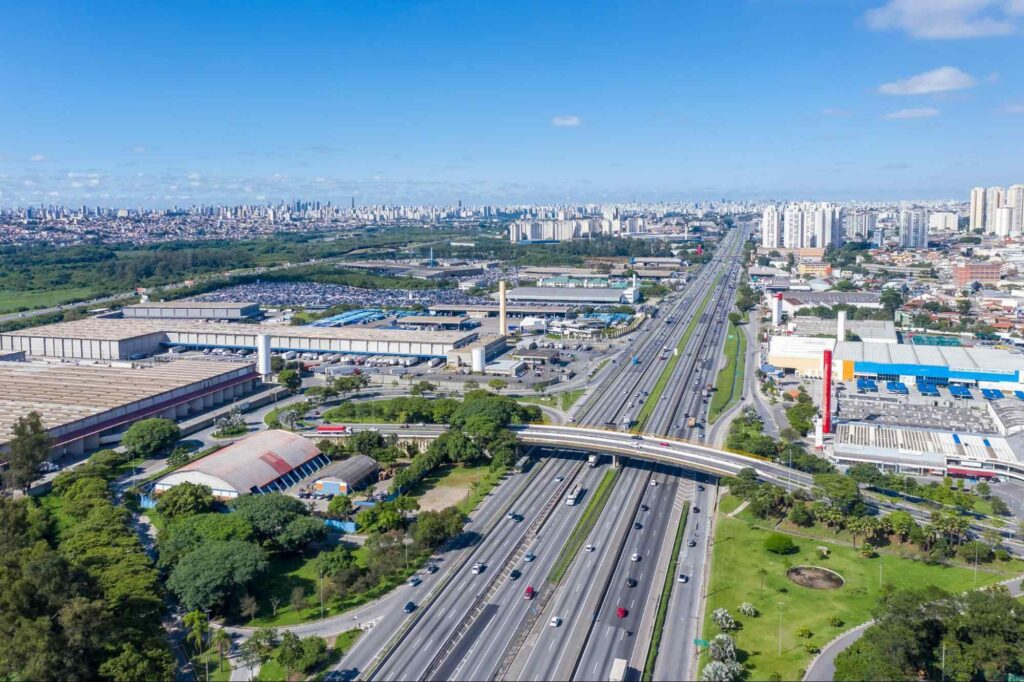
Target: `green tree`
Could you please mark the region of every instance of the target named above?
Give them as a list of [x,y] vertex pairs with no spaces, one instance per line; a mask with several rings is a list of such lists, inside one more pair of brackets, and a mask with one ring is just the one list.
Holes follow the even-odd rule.
[[161,494],[158,499],[156,509],[162,515],[170,519],[178,517],[199,514],[203,514],[212,510],[215,501],[209,486],[187,482],[183,482],[174,486]]
[[328,513],[332,516],[338,518],[347,518],[353,513],[354,505],[351,499],[346,495],[337,495],[328,503]]
[[293,552],[303,548],[308,542],[321,538],[326,528],[323,523],[309,517],[308,510],[301,500],[278,493],[242,496],[232,501],[231,505],[237,514],[252,525],[256,537],[264,547],[272,551]]
[[497,392],[499,392],[504,389],[508,386],[508,382],[504,380],[495,378],[487,382],[488,387]]
[[225,653],[230,650],[232,643],[231,635],[224,628],[217,628],[213,633],[211,640],[211,645],[218,650],[218,670],[223,670]]
[[438,512],[424,511],[419,514],[412,532],[418,544],[431,549],[439,547],[461,533],[463,525],[463,517],[461,511],[455,507],[450,507]]
[[728,314],[728,318],[730,322],[734,327],[739,325],[743,317],[737,312],[733,311]]
[[796,551],[797,547],[788,536],[777,533],[773,533],[764,540],[764,549],[772,553],[779,554],[789,554]]
[[186,637],[186,641],[192,645],[197,656],[205,649],[206,638],[209,631],[209,621],[207,616],[202,610],[194,609],[185,615],[183,619],[183,623],[187,629]]
[[38,412],[33,411],[16,420],[11,430],[12,436],[7,445],[7,452],[3,455],[8,467],[0,473],[0,479],[5,490],[18,490],[27,491],[38,476],[40,466],[48,457],[52,441],[45,428]]
[[247,588],[268,566],[265,553],[253,543],[233,540],[211,542],[185,555],[172,570],[167,582],[168,587],[189,610],[221,610],[234,597],[243,595]]
[[116,655],[104,661],[99,668],[100,676],[112,682],[136,682],[140,680],[151,680],[155,682],[172,682],[175,678],[177,664],[165,643],[155,640],[152,645],[142,650],[138,650],[130,644],[123,644]]
[[297,370],[291,369],[284,369],[278,375],[278,383],[286,388],[293,393],[297,392],[301,386],[301,378]]
[[880,297],[880,301],[883,307],[888,313],[891,320],[895,315],[895,311],[903,305],[903,297],[901,292],[897,289],[889,287],[883,290]]
[[180,428],[171,420],[160,418],[149,418],[137,422],[131,425],[122,437],[121,444],[136,456],[145,459],[153,457],[171,448],[181,437]]
[[340,575],[347,569],[351,568],[355,563],[355,558],[350,548],[344,545],[338,545],[330,551],[321,553],[317,558],[317,564],[318,570],[324,575],[333,577]]
[[847,515],[863,515],[866,509],[862,500],[859,488],[856,481],[849,477],[838,474],[816,474],[814,478],[815,489],[828,499],[832,507]]
[[255,534],[250,523],[238,514],[214,513],[197,514],[178,517],[170,521],[158,534],[159,565],[163,568],[170,568],[184,555],[210,542],[231,540],[252,541]]

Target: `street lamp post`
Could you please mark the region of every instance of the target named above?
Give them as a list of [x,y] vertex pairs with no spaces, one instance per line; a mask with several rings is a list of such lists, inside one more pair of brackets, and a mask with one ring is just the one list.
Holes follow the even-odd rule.
[[779,626],[778,649],[778,655],[781,656],[782,652],[782,643],[783,621],[783,609],[784,603],[780,602],[779,605]]

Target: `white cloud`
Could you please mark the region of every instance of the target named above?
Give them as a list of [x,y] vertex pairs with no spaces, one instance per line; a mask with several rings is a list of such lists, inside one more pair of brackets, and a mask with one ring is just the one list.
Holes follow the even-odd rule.
[[885,5],[869,10],[864,17],[868,27],[874,30],[902,29],[912,37],[923,39],[958,39],[1008,35],[1017,32],[1019,26],[1013,17],[1024,13],[1024,0],[889,0]]
[[968,74],[954,67],[945,66],[901,80],[881,85],[878,90],[879,94],[900,96],[911,95],[919,95],[964,89],[974,87],[977,83],[976,79]]
[[1012,115],[1020,115],[1024,114],[1024,103],[1012,103],[1006,105],[1003,109],[1004,113]]
[[848,110],[843,109],[839,108],[832,108],[831,107],[822,109],[821,114],[827,117],[848,117],[853,114]]
[[132,152],[140,154],[146,152],[146,147],[142,146],[136,146],[132,148]]
[[908,108],[889,113],[883,116],[884,119],[891,120],[927,118],[934,117],[939,115],[939,110],[932,108]]
[[551,119],[551,125],[557,127],[577,127],[581,125],[582,121],[578,116],[572,115],[564,115],[560,116],[556,116]]
[[41,162],[46,161],[46,157],[44,155],[40,154],[36,154],[29,157],[29,161],[34,162]]
[[200,178],[200,174],[197,172],[192,172],[188,173],[187,178],[191,180],[197,180]]

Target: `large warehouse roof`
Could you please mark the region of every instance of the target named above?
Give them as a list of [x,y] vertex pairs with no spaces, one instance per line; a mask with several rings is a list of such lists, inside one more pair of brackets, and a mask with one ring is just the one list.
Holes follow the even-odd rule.
[[172,301],[157,302],[151,301],[135,304],[127,307],[136,308],[173,308],[196,309],[226,309],[239,310],[255,306],[258,304],[246,302],[206,302],[191,300],[176,300]]
[[134,368],[82,365],[11,362],[0,362],[0,446],[9,440],[12,428],[17,419],[33,411],[39,413],[44,426],[49,430],[71,425],[82,420],[115,411],[124,412],[158,402],[162,396],[191,389],[211,380],[222,381],[229,380],[231,374],[252,374],[252,366],[199,361],[180,360],[172,363],[162,363],[149,367]]
[[841,342],[836,345],[836,360],[899,365],[919,365],[948,367],[952,369],[1002,371],[1011,371],[1015,372],[1024,370],[1024,355],[1008,351],[982,347],[978,348],[861,342]]
[[619,303],[623,298],[623,289],[588,287],[565,288],[561,287],[517,287],[507,292],[507,299],[513,300],[559,301],[578,302],[588,302],[595,301],[611,303]]
[[333,340],[379,341],[383,342],[408,340],[430,343],[457,343],[475,334],[471,332],[456,332],[383,329],[360,326],[350,326],[335,328],[280,325],[241,325],[229,323],[212,323],[199,320],[177,319],[111,319],[89,318],[23,329],[3,334],[7,336],[63,338],[118,341],[130,339],[151,334],[183,332],[216,334],[255,335],[264,334],[281,338],[307,338]]
[[315,445],[301,436],[281,430],[269,430],[256,433],[179,469],[159,480],[156,485],[158,491],[185,482],[207,484],[217,493],[248,494],[269,484],[317,458],[320,454]]

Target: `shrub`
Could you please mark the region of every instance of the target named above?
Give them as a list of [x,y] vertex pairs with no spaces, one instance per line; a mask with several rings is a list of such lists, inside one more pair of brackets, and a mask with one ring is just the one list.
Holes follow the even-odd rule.
[[832,616],[829,620],[829,624],[833,627],[841,627],[845,624],[843,620],[837,616]]
[[813,636],[813,632],[808,628],[802,627],[797,630],[796,635],[801,638],[809,639]]
[[759,614],[756,608],[751,602],[742,602],[739,607],[739,611],[744,615],[750,617],[755,617]]
[[782,555],[789,554],[797,551],[797,546],[788,536],[777,533],[773,533],[766,538],[764,542],[764,549],[769,552]]
[[736,628],[735,620],[727,610],[723,608],[718,608],[713,611],[712,616],[712,620],[721,631],[730,631]]

